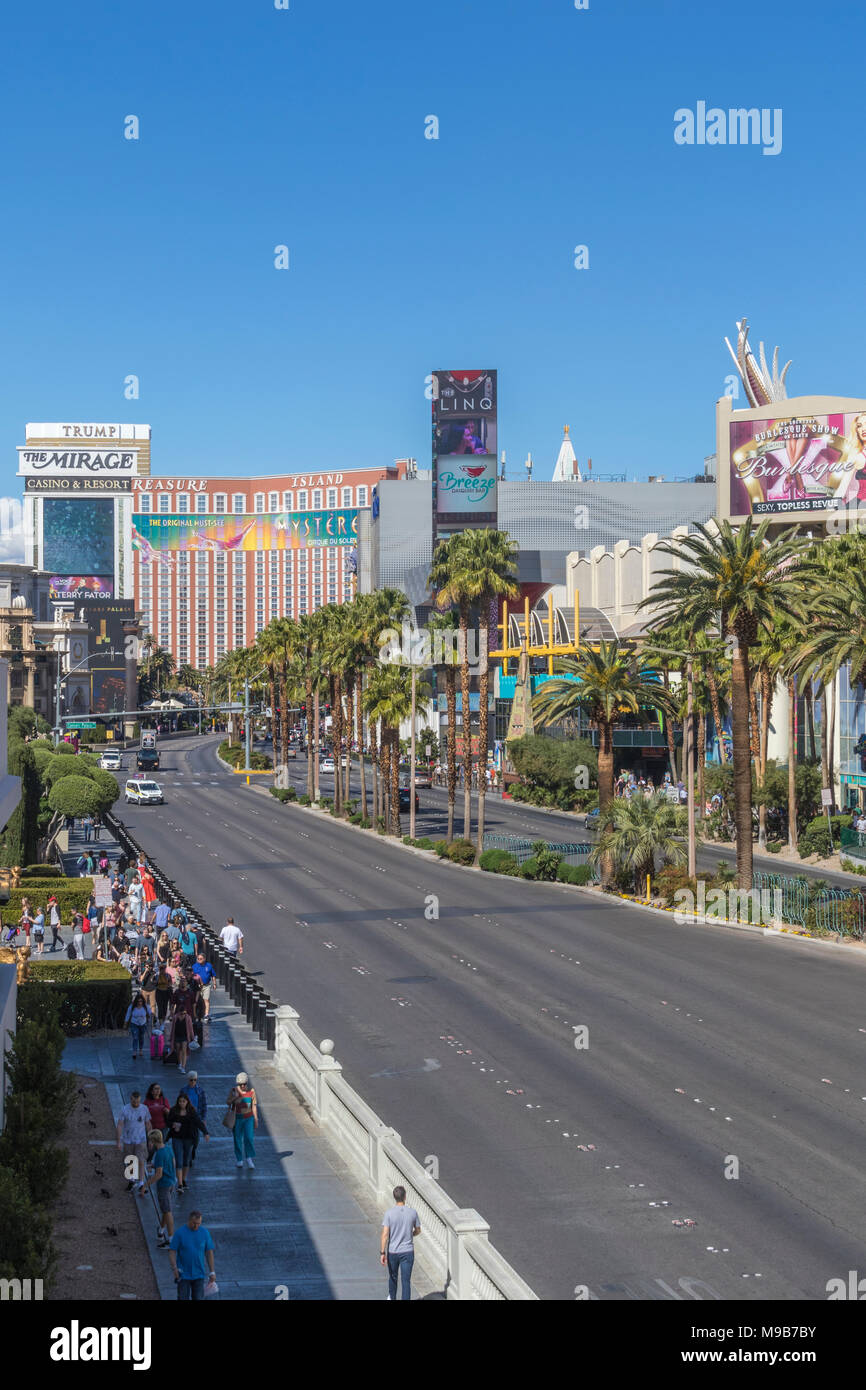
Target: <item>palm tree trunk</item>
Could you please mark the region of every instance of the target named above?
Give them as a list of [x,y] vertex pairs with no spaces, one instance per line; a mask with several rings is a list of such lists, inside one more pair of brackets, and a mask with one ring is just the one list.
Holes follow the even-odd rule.
[[275,674],[272,667],[269,671],[269,694],[271,715],[269,720],[269,724],[272,746],[272,764],[275,775],[278,767],[278,735],[276,715],[276,685]]
[[332,728],[333,753],[335,766],[334,779],[334,811],[339,814],[342,807],[342,793],[343,785],[341,760],[342,756],[342,738],[343,730],[342,721],[343,713],[341,680],[339,676],[334,676],[331,682]]
[[287,768],[290,725],[288,702],[289,698],[288,693],[287,667],[286,660],[282,657],[279,675],[280,727],[280,753],[281,761]]
[[831,811],[834,815],[836,811],[835,796],[835,735],[836,713],[836,679],[834,675],[829,686],[829,720],[827,749],[828,779],[827,785],[831,788],[833,799]]
[[368,726],[369,730],[372,776],[372,803],[371,818],[375,827],[380,811],[380,757],[377,733],[377,720],[370,720]]
[[453,841],[457,776],[456,747],[456,671],[453,665],[448,665],[445,670],[446,704],[448,715],[447,744],[447,774],[448,806],[447,839],[449,843]]
[[788,712],[789,727],[788,732],[788,843],[790,848],[796,849],[798,840],[796,777],[796,733],[795,726],[796,704],[796,691],[795,678],[791,676],[787,680],[788,701],[789,705]]
[[760,761],[760,739],[759,732],[760,726],[758,713],[756,687],[753,681],[750,689],[750,741],[751,755],[757,765]]
[[468,626],[469,614],[468,605],[461,603],[459,613],[459,622],[461,638],[461,686],[464,786],[464,820],[463,839],[471,839],[471,792],[472,770],[470,696],[470,675],[468,641]]
[[483,852],[487,762],[488,724],[489,666],[486,658],[490,643],[491,613],[492,602],[482,605],[482,615],[486,611],[485,626],[483,632],[485,641],[484,652],[480,654],[481,664],[479,678],[479,735],[478,780],[477,845],[479,855]]
[[344,784],[344,793],[343,797],[344,805],[348,804],[350,796],[351,752],[354,733],[354,678],[346,684],[345,723],[346,762]]
[[380,721],[380,734],[379,739],[382,782],[380,792],[381,799],[380,816],[387,832],[390,824],[390,799],[391,771],[391,746],[385,726]]
[[812,682],[810,678],[806,683],[804,691],[804,699],[807,715],[807,724],[809,744],[809,758],[813,761],[817,759],[814,717],[814,695]]
[[[674,784],[676,784],[678,777],[676,758],[674,731],[672,723],[667,714],[663,712],[663,726],[667,745],[670,770]],[[669,694],[670,688],[669,672],[667,667],[662,667],[662,675],[664,688]]]
[[698,762],[698,817],[701,821],[704,817],[705,803],[705,792],[704,777],[706,758],[706,713],[700,710],[697,716],[698,724],[698,738],[697,742]]
[[[759,771],[760,782],[763,784],[766,778],[767,766],[769,729],[771,717],[774,686],[774,681],[767,668],[763,665],[760,670],[760,676],[762,703],[761,708],[760,748]],[[759,808],[759,827],[758,842],[761,847],[766,846],[766,802],[762,799]]]
[[318,689],[315,690],[313,704],[313,725],[314,737],[313,760],[314,798],[315,802],[319,802],[320,796],[319,769],[320,753],[320,698]]
[[314,757],[313,734],[314,725],[313,716],[313,696],[312,679],[308,676],[305,681],[306,731],[307,757],[308,762],[307,771],[307,784],[306,793],[312,802],[314,798]]
[[365,755],[364,724],[362,703],[363,683],[363,672],[355,684],[356,710],[356,724],[358,732],[359,762],[360,790],[360,811],[362,818],[367,819],[367,796],[365,766]]
[[827,737],[828,713],[827,688],[823,685],[821,699],[822,703],[821,715],[820,749],[821,755],[822,785],[823,789],[829,787],[829,771]]
[[[598,721],[599,739],[598,765],[599,807],[599,833],[603,834],[607,827],[607,812],[614,798],[614,762],[612,736],[612,725],[610,721]],[[605,853],[600,859],[600,871],[602,886],[609,886],[613,871],[613,861],[610,853]]]
[[399,789],[399,726],[389,731],[389,739],[391,743],[390,776],[390,810],[391,832],[395,837],[401,837],[401,831]]
[[720,764],[724,766],[727,762],[727,754],[723,734],[718,687],[714,670],[708,661],[705,669],[709,691],[712,711],[719,747]]
[[753,867],[751,777],[750,711],[750,677],[747,647],[740,641],[736,644],[732,664],[732,734],[737,866],[737,887],[751,892]]

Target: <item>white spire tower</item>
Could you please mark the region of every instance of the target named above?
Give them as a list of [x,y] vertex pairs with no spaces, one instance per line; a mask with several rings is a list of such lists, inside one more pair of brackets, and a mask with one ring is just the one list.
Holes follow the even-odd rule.
[[557,459],[553,476],[553,481],[583,481],[579,466],[569,434],[569,426],[565,424],[563,439]]

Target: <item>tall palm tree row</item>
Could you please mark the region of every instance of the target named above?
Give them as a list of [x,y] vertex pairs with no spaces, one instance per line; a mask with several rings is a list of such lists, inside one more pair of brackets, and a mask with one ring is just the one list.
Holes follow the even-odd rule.
[[731,639],[731,699],[736,843],[738,888],[751,890],[753,865],[751,768],[752,754],[750,722],[751,658],[762,637],[771,637],[777,622],[786,618],[795,623],[802,621],[807,600],[807,580],[815,575],[817,563],[806,554],[811,543],[791,529],[771,537],[767,520],[756,527],[751,518],[736,529],[726,520],[712,527],[697,525],[693,533],[660,542],[656,548],[680,562],[678,567],[658,572],[656,585],[640,607],[652,607],[661,619],[675,620],[695,632],[719,631],[723,639]]

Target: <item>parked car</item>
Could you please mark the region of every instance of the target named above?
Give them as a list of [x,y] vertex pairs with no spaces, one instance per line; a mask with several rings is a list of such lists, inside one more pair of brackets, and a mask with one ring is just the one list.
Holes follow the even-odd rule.
[[597,807],[587,813],[584,819],[584,825],[586,830],[597,830],[599,825],[599,810]]

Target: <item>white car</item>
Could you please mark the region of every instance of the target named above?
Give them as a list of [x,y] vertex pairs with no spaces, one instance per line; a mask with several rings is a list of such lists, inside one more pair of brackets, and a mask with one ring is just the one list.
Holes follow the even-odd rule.
[[319,773],[334,773],[336,769],[334,759],[330,757],[321,759],[319,766]]
[[154,781],[139,779],[131,779],[126,782],[125,789],[125,800],[127,804],[162,804],[164,800],[162,787]]
[[110,771],[116,771],[122,769],[122,759],[119,751],[107,751],[102,754],[99,761],[99,768]]

